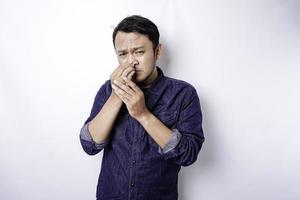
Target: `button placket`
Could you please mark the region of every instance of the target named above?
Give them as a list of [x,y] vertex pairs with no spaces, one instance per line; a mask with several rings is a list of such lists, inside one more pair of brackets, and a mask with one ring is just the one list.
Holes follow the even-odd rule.
[[134,132],[132,140],[131,157],[129,161],[128,161],[130,166],[131,164],[130,171],[130,180],[129,185],[130,189],[129,198],[131,199],[135,199],[137,194],[137,189],[138,189],[136,184],[137,174],[137,165],[139,146],[138,148],[139,136],[138,138],[140,129],[138,125],[137,126],[133,126],[133,132]]

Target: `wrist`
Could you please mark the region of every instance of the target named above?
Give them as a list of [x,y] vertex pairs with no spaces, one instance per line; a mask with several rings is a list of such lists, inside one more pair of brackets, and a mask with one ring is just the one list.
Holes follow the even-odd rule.
[[141,125],[148,123],[151,118],[152,114],[148,109],[140,115],[137,119],[137,122],[138,120],[140,124],[143,124]]
[[122,101],[117,95],[112,92],[109,98],[109,100],[115,104],[116,105],[122,105],[123,102]]

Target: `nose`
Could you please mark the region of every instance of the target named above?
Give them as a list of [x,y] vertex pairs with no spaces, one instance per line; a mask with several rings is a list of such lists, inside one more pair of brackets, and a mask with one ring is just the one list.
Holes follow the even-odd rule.
[[130,65],[134,66],[138,64],[138,61],[134,55],[130,54],[128,58],[128,61]]

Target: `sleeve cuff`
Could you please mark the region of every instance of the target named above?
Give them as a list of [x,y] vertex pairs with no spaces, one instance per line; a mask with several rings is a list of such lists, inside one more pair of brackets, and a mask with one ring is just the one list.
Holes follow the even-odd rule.
[[106,140],[99,143],[96,143],[92,138],[88,128],[89,123],[87,123],[81,128],[80,135],[81,139],[92,143],[97,150],[99,150],[103,149],[105,145],[109,142],[109,139],[106,139]]
[[182,136],[182,134],[176,129],[172,129],[172,135],[170,139],[167,144],[166,144],[164,148],[160,148],[160,146],[158,151],[160,154],[164,154],[172,150],[176,147],[180,140]]

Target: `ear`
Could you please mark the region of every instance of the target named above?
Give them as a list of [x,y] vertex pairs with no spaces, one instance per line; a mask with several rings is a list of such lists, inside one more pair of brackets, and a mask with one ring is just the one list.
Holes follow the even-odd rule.
[[157,61],[160,57],[162,53],[163,48],[161,43],[160,42],[156,48],[155,53],[155,58]]

